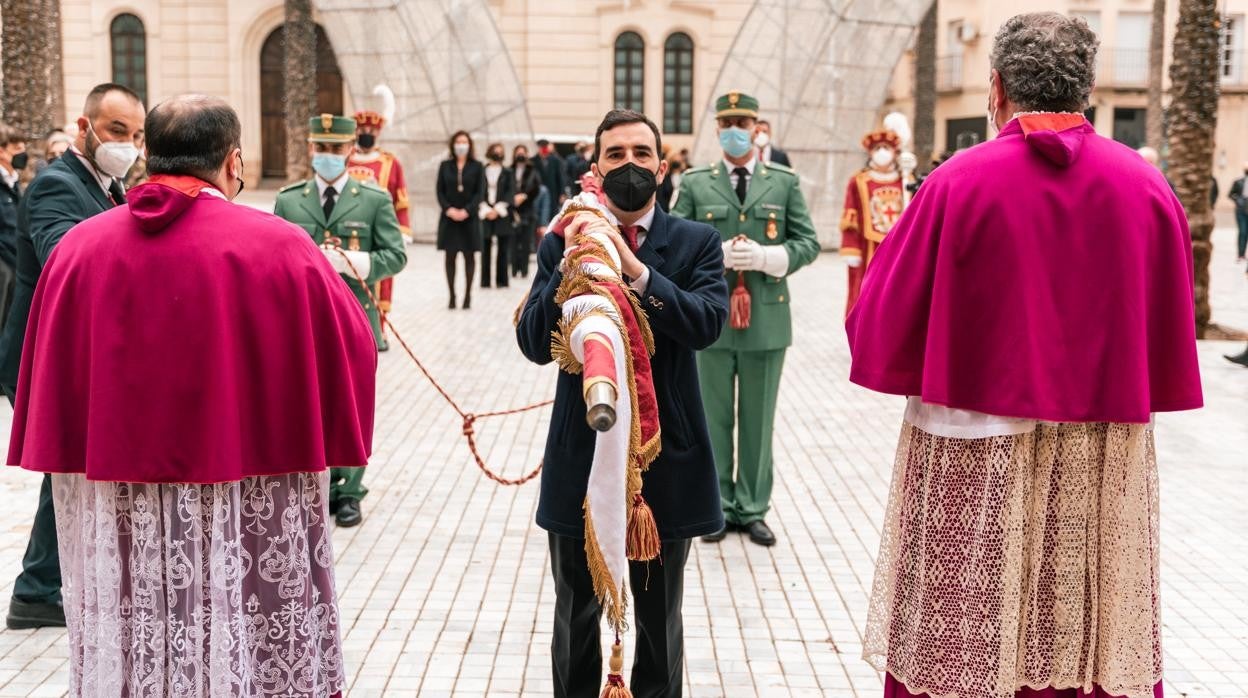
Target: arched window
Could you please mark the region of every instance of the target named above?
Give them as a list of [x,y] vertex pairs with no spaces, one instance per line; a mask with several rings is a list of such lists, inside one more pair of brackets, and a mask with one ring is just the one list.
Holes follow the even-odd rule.
[[134,14],[121,14],[113,19],[110,28],[112,64],[112,81],[129,88],[138,94],[145,104],[147,103],[146,60],[146,41],[144,23]]
[[667,38],[664,48],[664,131],[668,133],[688,134],[692,132],[693,94],[693,42],[686,33],[674,33]]
[[615,107],[640,111],[644,111],[643,91],[644,87],[644,42],[638,33],[629,31],[620,34],[616,39],[614,63],[615,67],[614,84]]

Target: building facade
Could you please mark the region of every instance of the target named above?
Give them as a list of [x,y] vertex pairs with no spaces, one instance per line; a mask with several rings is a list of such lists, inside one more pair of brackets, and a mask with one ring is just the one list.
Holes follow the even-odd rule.
[[[1144,146],[1152,0],[1019,0],[1008,4],[986,0],[939,0],[937,15],[937,92],[935,153],[952,152],[984,140],[989,135],[986,116],[990,70],[989,55],[996,30],[1009,16],[1028,11],[1059,11],[1084,18],[1100,38],[1097,80],[1087,115],[1099,133],[1134,147]],[[1230,209],[1226,194],[1232,181],[1242,176],[1248,159],[1248,74],[1246,70],[1245,23],[1248,16],[1248,0],[1223,1],[1221,86],[1222,90],[1216,138],[1214,174],[1220,185],[1219,208]],[[887,107],[911,113],[913,107],[914,55],[909,51],[895,71]],[[1178,0],[1167,2],[1165,84],[1168,89],[1169,48],[1172,43],[1178,16]]]

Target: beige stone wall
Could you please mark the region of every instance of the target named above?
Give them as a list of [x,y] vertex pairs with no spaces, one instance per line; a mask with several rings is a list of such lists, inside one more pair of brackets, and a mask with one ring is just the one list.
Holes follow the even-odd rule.
[[[1117,57],[1125,40],[1118,30],[1122,13],[1150,13],[1152,0],[1017,0],[1008,4],[986,0],[941,0],[938,11],[937,55],[939,60],[956,52],[958,48],[950,45],[948,28],[951,22],[962,20],[975,25],[977,38],[961,44],[962,55],[961,88],[940,91],[936,111],[936,153],[947,150],[945,123],[951,119],[981,117],[986,113],[990,53],[993,37],[1001,24],[1013,14],[1035,11],[1099,12],[1101,45],[1098,57],[1098,84],[1091,101],[1096,110],[1095,126],[1101,135],[1112,136],[1114,108],[1145,108],[1147,103],[1145,86],[1115,68],[1131,61]],[[1239,79],[1224,82],[1218,124],[1214,168],[1221,190],[1219,208],[1230,209],[1226,194],[1232,181],[1241,175],[1244,163],[1248,160],[1248,64],[1248,55],[1241,42]],[[913,54],[909,54],[898,66],[893,78],[887,110],[896,109],[912,114]],[[1224,14],[1248,19],[1248,0],[1225,0]],[[1167,45],[1172,42],[1177,18],[1178,2],[1168,2]]]
[[[662,126],[664,40],[674,32],[688,33],[694,43],[694,114],[699,114],[707,103],[710,88],[752,2],[748,0],[687,1],[683,0],[621,0],[617,2],[586,2],[582,0],[491,0],[490,5],[528,99],[528,108],[536,133],[561,140],[577,137],[590,137],[603,114],[613,106],[614,39],[624,31],[636,31],[645,41],[644,111]],[[664,135],[675,148],[692,146],[693,135]]]

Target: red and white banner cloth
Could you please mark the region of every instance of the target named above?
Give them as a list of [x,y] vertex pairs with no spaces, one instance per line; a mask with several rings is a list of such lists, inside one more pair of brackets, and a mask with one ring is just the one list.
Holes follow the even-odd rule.
[[340,694],[345,686],[327,499],[327,471],[251,478],[219,484],[150,484],[89,481],[81,474],[53,474],[53,492],[63,580],[63,601],[70,641],[70,696],[94,698],[166,698],[325,698]]
[[[655,344],[645,314],[623,280],[618,252],[606,233],[576,230],[577,238],[564,255],[564,277],[556,297],[562,308],[562,318],[552,340],[552,354],[564,371],[584,374],[584,381],[611,380],[617,387],[615,426],[597,436],[584,506],[586,551],[594,587],[611,627],[618,633],[623,630],[627,598],[628,560],[649,560],[657,555],[658,535],[652,515],[641,496],[642,474],[659,453],[660,443],[658,413],[650,362]],[[592,190],[566,202],[551,227],[556,234],[564,235],[575,221],[603,221],[616,228],[619,223]],[[585,342],[605,340],[610,346],[615,365],[592,376],[586,366]]]

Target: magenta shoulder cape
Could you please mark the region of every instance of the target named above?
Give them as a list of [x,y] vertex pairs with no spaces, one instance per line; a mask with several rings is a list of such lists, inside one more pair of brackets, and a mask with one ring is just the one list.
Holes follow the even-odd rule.
[[78,224],[63,238],[47,262],[33,300],[23,352],[8,462],[34,471],[85,474],[91,480],[160,483],[216,483],[249,477],[366,464],[371,448],[377,359],[370,327],[360,304],[303,230],[274,216],[204,193],[187,178],[156,180],[132,190],[128,203]]
[[1151,413],[1191,409],[1203,405],[1195,344],[1192,250],[1185,212],[1162,175],[1129,148],[1097,135],[1086,121],[1022,117],[1010,122],[996,139],[956,155],[933,172],[877,252],[866,275],[861,297],[846,322],[852,357],[851,381],[878,392],[921,397],[926,402],[998,415],[1056,421],[1148,422]]

